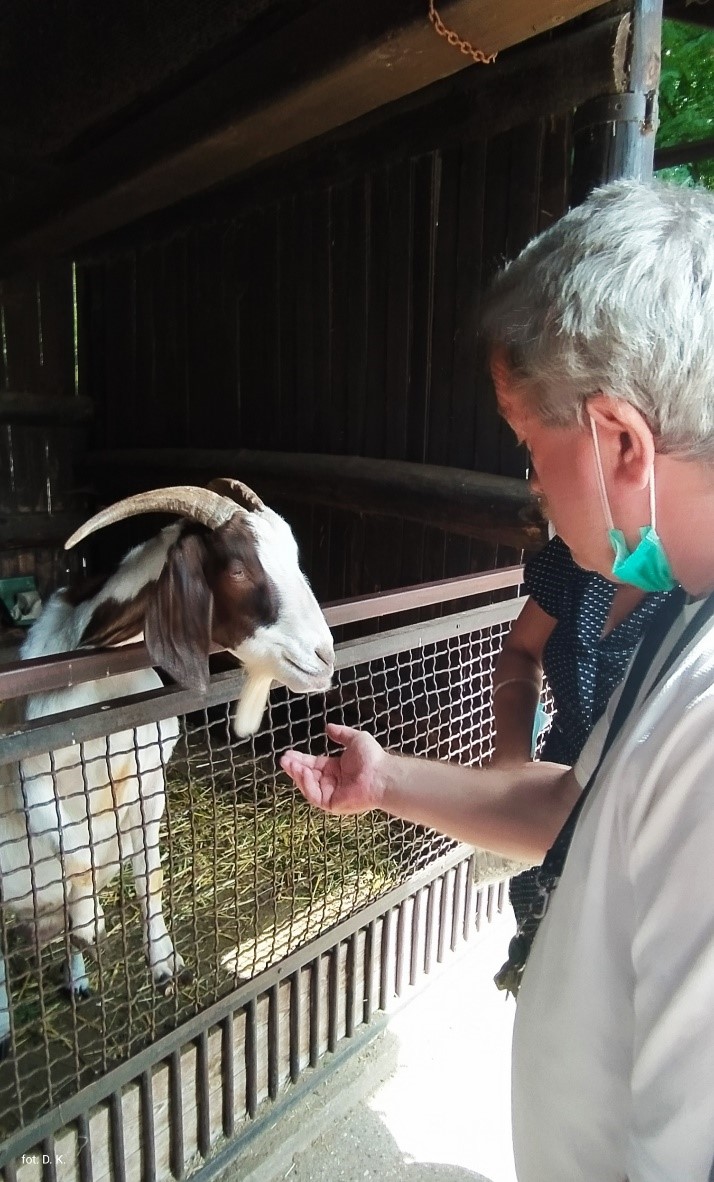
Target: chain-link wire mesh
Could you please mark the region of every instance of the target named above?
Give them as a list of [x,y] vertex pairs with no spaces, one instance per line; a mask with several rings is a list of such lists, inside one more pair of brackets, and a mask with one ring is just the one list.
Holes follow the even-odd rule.
[[[0,1071],[0,1137],[36,1117],[206,1006],[436,860],[454,844],[427,829],[377,814],[338,819],[308,808],[278,767],[279,756],[289,745],[324,752],[327,720],[365,727],[384,745],[414,754],[475,764],[487,758],[492,748],[491,679],[493,665],[509,625],[507,620],[341,669],[329,694],[301,699],[275,690],[259,734],[238,741],[229,730],[230,702],[197,710],[179,719],[177,744],[171,718],[0,767],[0,777],[15,776],[24,804],[23,815],[0,816],[0,936],[7,972],[7,1035]],[[504,869],[484,854],[483,878]],[[146,963],[147,939],[153,974]]]

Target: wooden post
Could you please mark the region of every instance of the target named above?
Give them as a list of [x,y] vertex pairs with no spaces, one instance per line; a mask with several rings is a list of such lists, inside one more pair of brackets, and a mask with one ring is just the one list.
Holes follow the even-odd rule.
[[574,122],[574,154],[570,204],[579,204],[594,187],[620,177],[647,179],[652,175],[655,136],[658,123],[658,88],[660,72],[661,44],[662,0],[634,0],[631,12],[623,18],[613,60],[613,86],[611,92],[590,100],[577,110]]

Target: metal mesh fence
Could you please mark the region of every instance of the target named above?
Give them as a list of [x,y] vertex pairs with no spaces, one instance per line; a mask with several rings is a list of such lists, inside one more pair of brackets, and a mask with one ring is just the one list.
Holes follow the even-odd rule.
[[[230,702],[225,700],[158,722],[151,722],[45,753],[32,754],[32,731],[26,757],[0,768],[5,785],[0,801],[12,801],[11,780],[22,795],[22,815],[8,806],[0,821],[0,937],[6,972],[7,1007],[0,992],[0,1019],[8,1029],[0,1071],[0,1140],[148,1044],[439,858],[453,843],[429,830],[376,814],[353,818],[329,817],[308,808],[278,768],[279,755],[290,745],[324,751],[327,720],[365,727],[385,745],[413,754],[477,764],[489,755],[492,742],[490,687],[493,664],[510,621],[502,612],[478,627],[455,626],[454,634],[396,639],[345,650],[334,688],[326,696],[299,698],[275,690],[260,732],[249,740],[236,740],[229,726]],[[504,868],[484,854],[480,869],[485,878]],[[160,872],[163,876],[163,909],[160,904]]]

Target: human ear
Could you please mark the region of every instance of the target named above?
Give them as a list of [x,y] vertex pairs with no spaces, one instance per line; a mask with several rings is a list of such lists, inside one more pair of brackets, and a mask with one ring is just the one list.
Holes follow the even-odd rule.
[[603,457],[607,456],[613,476],[636,489],[646,488],[654,465],[655,451],[654,437],[651,429],[640,412],[634,407],[622,399],[597,392],[586,401],[585,412],[595,424],[598,432],[598,439]]

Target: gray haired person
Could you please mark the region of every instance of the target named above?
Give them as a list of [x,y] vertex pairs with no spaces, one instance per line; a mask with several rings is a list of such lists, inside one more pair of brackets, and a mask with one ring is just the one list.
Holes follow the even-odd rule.
[[386,753],[372,737],[345,727],[329,727],[330,737],[344,748],[339,757],[286,753],[282,763],[309,802],[335,814],[376,810],[428,825],[468,842],[537,863],[544,859],[539,906],[524,942],[512,949],[513,974],[520,979],[513,1048],[513,1131],[519,1182],[712,1182],[714,1175],[714,896],[710,871],[714,839],[714,376],[714,194],[653,183],[620,182],[602,188],[529,245],[493,284],[484,321],[500,410],[532,455],[535,485],[558,532],[580,566],[648,591],[675,589],[647,630],[626,675],[572,770],[551,762],[480,770]]

